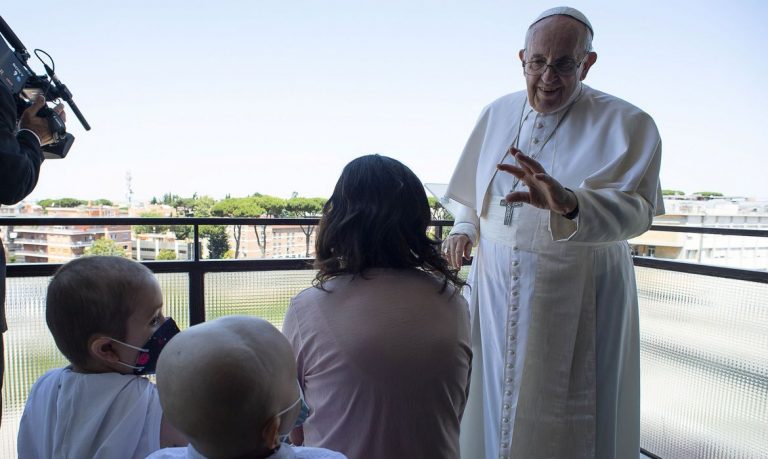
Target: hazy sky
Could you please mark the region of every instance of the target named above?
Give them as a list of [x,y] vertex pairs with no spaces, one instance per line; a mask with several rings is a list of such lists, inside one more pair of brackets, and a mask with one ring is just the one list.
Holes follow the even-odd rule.
[[[244,196],[256,192],[287,197],[294,191],[306,196],[328,196],[344,164],[362,154],[379,153],[401,159],[425,182],[447,182],[468,135],[481,109],[496,97],[525,88],[518,55],[528,25],[540,12],[556,3],[509,1],[217,1],[100,2],[39,0],[32,9],[26,2],[3,2],[1,14],[29,49],[42,48],[54,57],[58,74],[94,129],[86,133],[71,116],[68,125],[77,139],[66,160],[46,161],[33,199],[65,197],[126,199],[126,174],[130,171],[135,199],[143,200],[166,193]],[[589,17],[595,29],[594,47],[599,56],[585,83],[636,104],[655,118],[663,139],[662,187],[673,189],[768,197],[766,181],[768,66],[764,48],[768,42],[768,1],[668,1],[621,2],[604,0],[571,3]],[[33,57],[32,67],[40,74],[43,66]]]

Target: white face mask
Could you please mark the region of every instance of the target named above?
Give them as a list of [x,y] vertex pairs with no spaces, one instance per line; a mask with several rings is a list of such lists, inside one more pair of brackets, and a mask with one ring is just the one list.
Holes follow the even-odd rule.
[[[301,403],[301,409],[297,418],[294,424],[291,428],[291,430],[302,425],[307,418],[309,413],[309,408],[304,401],[304,397],[303,392],[297,380],[299,395],[298,399],[285,409],[279,412],[274,416],[279,417],[293,409],[297,404]],[[281,435],[281,441],[285,442],[288,438],[288,434],[284,434],[286,435]]]
[[300,395],[298,399],[294,402],[287,408],[283,410],[282,410],[274,416],[279,417],[293,409],[296,405],[302,401],[301,392]]

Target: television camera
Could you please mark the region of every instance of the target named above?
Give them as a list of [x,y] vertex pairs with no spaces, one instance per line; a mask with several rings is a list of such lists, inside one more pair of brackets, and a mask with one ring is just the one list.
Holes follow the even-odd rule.
[[[54,72],[55,66],[52,60],[50,66],[40,58],[40,54],[44,54],[50,59],[47,53],[38,49],[33,50],[35,54],[43,63],[46,75],[37,75],[31,68],[28,63],[30,55],[26,48],[2,17],[0,15],[0,35],[5,40],[0,40],[0,82],[6,86],[16,101],[18,117],[40,95],[44,96],[47,101],[64,100],[86,130],[90,130],[90,126],[76,105],[68,88],[62,83]],[[65,158],[74,140],[74,136],[66,131],[65,123],[57,113],[46,105],[36,115],[47,119],[54,141],[42,147],[45,158]]]

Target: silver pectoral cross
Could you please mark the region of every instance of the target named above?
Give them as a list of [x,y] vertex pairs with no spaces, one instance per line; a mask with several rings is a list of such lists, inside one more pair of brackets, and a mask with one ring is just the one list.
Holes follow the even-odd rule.
[[515,208],[524,205],[520,202],[509,202],[505,199],[501,199],[499,205],[503,207],[506,207],[505,212],[504,221],[504,225],[509,226],[511,225],[514,209]]

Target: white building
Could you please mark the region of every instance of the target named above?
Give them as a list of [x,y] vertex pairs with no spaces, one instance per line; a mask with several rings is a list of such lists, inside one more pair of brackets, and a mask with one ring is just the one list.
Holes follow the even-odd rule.
[[[630,241],[634,254],[638,255],[681,260],[710,265],[734,267],[748,269],[768,270],[768,238],[737,236],[650,231]],[[722,198],[707,200],[685,198],[683,199],[665,199],[666,214],[655,219],[654,224],[660,225],[768,230],[768,201],[747,200],[743,198]]]

